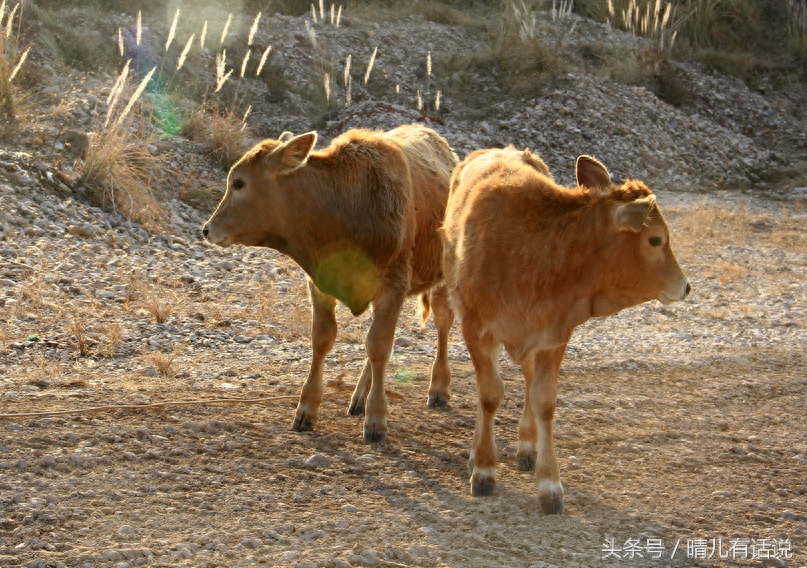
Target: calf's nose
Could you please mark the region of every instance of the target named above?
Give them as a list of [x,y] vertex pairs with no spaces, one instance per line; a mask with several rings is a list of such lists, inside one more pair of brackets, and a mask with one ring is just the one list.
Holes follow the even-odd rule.
[[685,294],[684,296],[685,298],[690,294],[691,290],[691,286],[689,282],[687,282],[685,290]]
[[208,224],[205,224],[202,229],[202,232],[205,239],[207,239],[209,233],[209,229],[207,225]]

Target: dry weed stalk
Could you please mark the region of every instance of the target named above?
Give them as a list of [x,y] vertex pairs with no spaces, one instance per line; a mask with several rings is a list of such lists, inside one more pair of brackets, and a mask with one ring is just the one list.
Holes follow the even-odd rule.
[[232,74],[233,70],[226,71],[226,49],[216,54],[216,88],[214,93],[220,92],[222,88]]
[[87,332],[87,328],[82,318],[74,313],[73,319],[68,328],[73,337],[70,341],[71,344],[81,357],[87,357],[90,353],[90,341]]
[[258,12],[250,29],[247,42],[247,46],[252,46],[254,42],[254,38],[256,34],[258,27],[262,14],[261,12]]
[[116,323],[112,323],[101,326],[101,332],[105,339],[99,348],[99,352],[102,356],[111,358],[115,355],[123,340],[123,330],[120,324]]
[[191,48],[193,42],[195,38],[195,33],[192,33],[179,57],[176,69],[178,72],[182,68],[185,62],[187,56]]
[[807,71],[807,3],[802,0],[788,0],[788,33],[791,47],[796,57]]
[[199,42],[200,50],[204,50],[205,43],[207,32],[208,26],[208,22],[209,21],[205,20],[200,35],[200,40]]
[[14,20],[21,5],[17,3],[6,16],[6,4],[5,0],[0,7],[0,116],[10,123],[15,121],[18,101],[12,83],[22,67],[30,51],[30,47],[20,55],[18,51],[20,27],[18,22],[16,36],[14,32]]
[[180,9],[177,9],[174,16],[171,27],[170,28],[165,47],[165,53],[167,53],[175,37],[177,27],[180,14]]
[[244,78],[246,71],[247,66],[251,55],[251,50],[249,49],[248,48],[243,58],[240,70],[240,78]]
[[260,76],[268,57],[271,52],[272,48],[271,46],[267,46],[263,53],[256,71],[255,77]]
[[224,27],[220,38],[219,47],[222,47],[227,37],[232,20],[233,15],[234,14],[230,13]]
[[364,78],[364,83],[365,85],[369,82],[370,75],[374,65],[378,50],[377,45],[374,49],[370,59],[368,63],[367,69]]

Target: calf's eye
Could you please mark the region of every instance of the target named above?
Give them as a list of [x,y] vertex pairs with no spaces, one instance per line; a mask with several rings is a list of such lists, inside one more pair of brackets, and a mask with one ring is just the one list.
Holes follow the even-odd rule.
[[238,190],[243,188],[245,184],[243,180],[239,178],[235,178],[233,181],[232,185],[233,189]]
[[661,237],[657,236],[653,236],[648,239],[649,244],[654,247],[658,247],[661,245],[662,241]]

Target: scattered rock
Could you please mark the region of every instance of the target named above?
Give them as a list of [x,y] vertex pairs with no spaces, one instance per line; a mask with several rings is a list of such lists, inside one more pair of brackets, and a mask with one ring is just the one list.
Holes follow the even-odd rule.
[[330,467],[333,463],[333,459],[327,456],[320,454],[315,454],[310,457],[305,461],[304,466],[315,469],[322,469]]
[[122,525],[118,530],[118,535],[125,537],[132,537],[136,535],[136,530],[130,525]]
[[396,347],[405,348],[411,347],[415,343],[410,337],[400,336],[395,339],[394,344]]

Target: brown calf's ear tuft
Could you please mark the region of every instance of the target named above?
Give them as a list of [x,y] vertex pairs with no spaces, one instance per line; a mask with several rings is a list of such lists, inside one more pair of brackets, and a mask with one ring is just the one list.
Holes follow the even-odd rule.
[[293,132],[285,131],[279,136],[278,141],[283,142],[287,142],[294,138]]
[[597,190],[601,193],[612,185],[609,172],[603,164],[594,158],[586,155],[580,155],[576,162],[576,178],[578,186],[584,186],[593,190]]
[[279,148],[280,156],[280,161],[283,166],[290,169],[295,169],[304,165],[307,161],[317,139],[317,132],[310,132],[293,138]]
[[655,198],[652,194],[646,197],[637,199],[629,203],[621,205],[617,208],[615,215],[615,222],[618,231],[630,231],[636,233],[640,232],[647,218],[655,206]]

